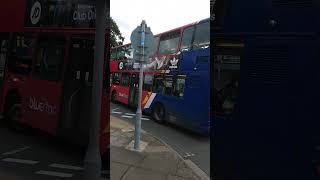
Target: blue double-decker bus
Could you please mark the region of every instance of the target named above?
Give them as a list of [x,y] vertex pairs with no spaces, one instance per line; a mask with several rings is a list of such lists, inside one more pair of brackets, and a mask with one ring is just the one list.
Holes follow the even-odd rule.
[[[320,2],[311,0],[216,0],[212,2],[212,25],[211,34],[214,63],[212,64],[213,94],[214,99],[213,108],[212,152],[213,172],[215,180],[243,179],[247,180],[288,179],[292,180],[305,179],[320,179],[320,169],[320,129],[319,103],[320,99],[320,73],[319,69],[320,65],[319,16]],[[228,91],[234,103],[228,103],[225,95],[226,89],[223,82],[228,82]],[[233,111],[226,110],[227,105],[233,105]],[[238,65],[230,63],[237,61]]]
[[[145,66],[143,90],[142,107],[145,113],[150,113],[156,122],[169,122],[193,131],[204,134],[209,134],[210,94],[210,23],[209,18],[204,20],[181,27],[156,35],[155,34],[158,44],[157,50],[153,56],[151,56]],[[111,79],[111,100],[118,101],[136,107],[137,103],[138,73],[140,72],[134,66],[131,58],[132,49],[129,44],[112,49],[111,56],[110,68],[112,76]]]

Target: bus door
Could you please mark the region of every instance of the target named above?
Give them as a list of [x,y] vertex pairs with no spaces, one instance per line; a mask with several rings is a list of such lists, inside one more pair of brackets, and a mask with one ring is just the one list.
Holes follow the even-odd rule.
[[138,101],[138,96],[139,78],[139,74],[137,73],[133,73],[131,76],[129,86],[129,103],[128,101],[129,106],[136,107],[137,107]]
[[[65,73],[64,80],[62,111],[60,123],[60,135],[68,137],[72,137],[76,140],[78,139],[83,141],[88,135],[91,104],[92,73],[93,69],[93,61],[94,57],[93,52],[93,48],[94,40],[87,38],[77,38],[73,37],[70,44],[69,59]],[[77,137],[73,137],[74,134]]]
[[[60,111],[60,104],[62,89],[62,76],[63,65],[66,58],[65,56],[66,44],[66,38],[63,36],[52,34],[39,34],[35,51],[35,55],[34,59],[35,63],[32,76],[26,76],[26,80],[23,92],[22,93],[23,100],[22,104],[24,112],[24,116],[23,121],[29,124],[33,127],[41,129],[52,134],[55,134]],[[27,37],[18,35],[15,39],[22,47],[29,46],[33,46],[32,41]],[[20,50],[17,49],[16,54],[18,56],[29,52],[20,48]],[[21,60],[24,58],[22,55]]]

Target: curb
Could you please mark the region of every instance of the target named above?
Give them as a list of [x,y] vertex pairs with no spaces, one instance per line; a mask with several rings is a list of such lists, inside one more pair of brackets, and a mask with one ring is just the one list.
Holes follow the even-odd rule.
[[150,133],[146,132],[144,133],[147,134],[151,136],[156,139],[162,143],[178,156],[181,160],[183,160],[188,167],[193,170],[194,173],[202,180],[210,180],[210,177],[203,171],[194,163],[191,160],[187,159],[188,160],[185,159],[175,150],[168,144],[162,140],[160,138],[156,137]]
[[[189,159],[185,159],[175,150],[168,144],[161,139],[146,131],[142,129],[142,131],[141,132],[151,136],[162,143],[175,154],[192,170],[196,175],[197,176],[202,180],[210,180],[210,177],[203,171],[194,163],[190,160]],[[115,117],[118,119],[122,121],[123,121],[122,119]],[[133,126],[130,122],[129,124],[132,126]]]

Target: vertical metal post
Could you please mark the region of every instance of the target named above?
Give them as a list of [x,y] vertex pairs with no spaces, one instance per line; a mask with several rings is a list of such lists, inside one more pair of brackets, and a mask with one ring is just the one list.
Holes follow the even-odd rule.
[[90,130],[90,134],[88,147],[84,161],[84,180],[96,180],[100,179],[101,175],[101,165],[100,142],[100,121],[102,93],[103,83],[103,69],[104,63],[105,41],[106,17],[106,10],[107,12],[106,4],[106,0],[96,0],[96,24],[95,43],[93,75],[92,100],[91,109]]
[[144,54],[144,50],[145,32],[145,22],[143,19],[142,23],[141,28],[142,26],[141,33],[141,39],[142,55],[141,60],[139,64],[140,64],[139,83],[139,89],[138,94],[139,92],[138,99],[138,105],[136,113],[135,130],[135,134],[134,149],[136,150],[140,150],[140,142],[141,126],[141,122],[142,110],[141,106],[142,96],[143,76],[143,70]]

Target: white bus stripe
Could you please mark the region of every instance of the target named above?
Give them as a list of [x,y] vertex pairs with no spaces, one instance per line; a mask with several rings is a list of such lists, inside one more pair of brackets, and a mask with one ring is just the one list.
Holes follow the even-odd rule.
[[2,161],[10,162],[19,163],[25,164],[29,164],[33,165],[38,163],[40,161],[26,160],[22,159],[8,158],[4,158],[6,159],[2,159]]
[[152,93],[152,94],[145,105],[144,108],[149,108],[156,95],[156,93]]
[[11,155],[25,150],[31,148],[28,146],[14,150],[7,152],[1,154],[3,155]]
[[63,169],[78,170],[83,170],[83,168],[81,167],[74,166],[61,164],[57,164],[53,163],[55,164],[50,164],[49,167],[59,168]]
[[47,171],[41,170],[34,173],[39,174],[52,176],[65,178],[69,178],[73,176],[73,174],[67,173],[58,172],[52,171]]
[[120,117],[130,118],[130,119],[134,117],[132,116],[123,115]]

